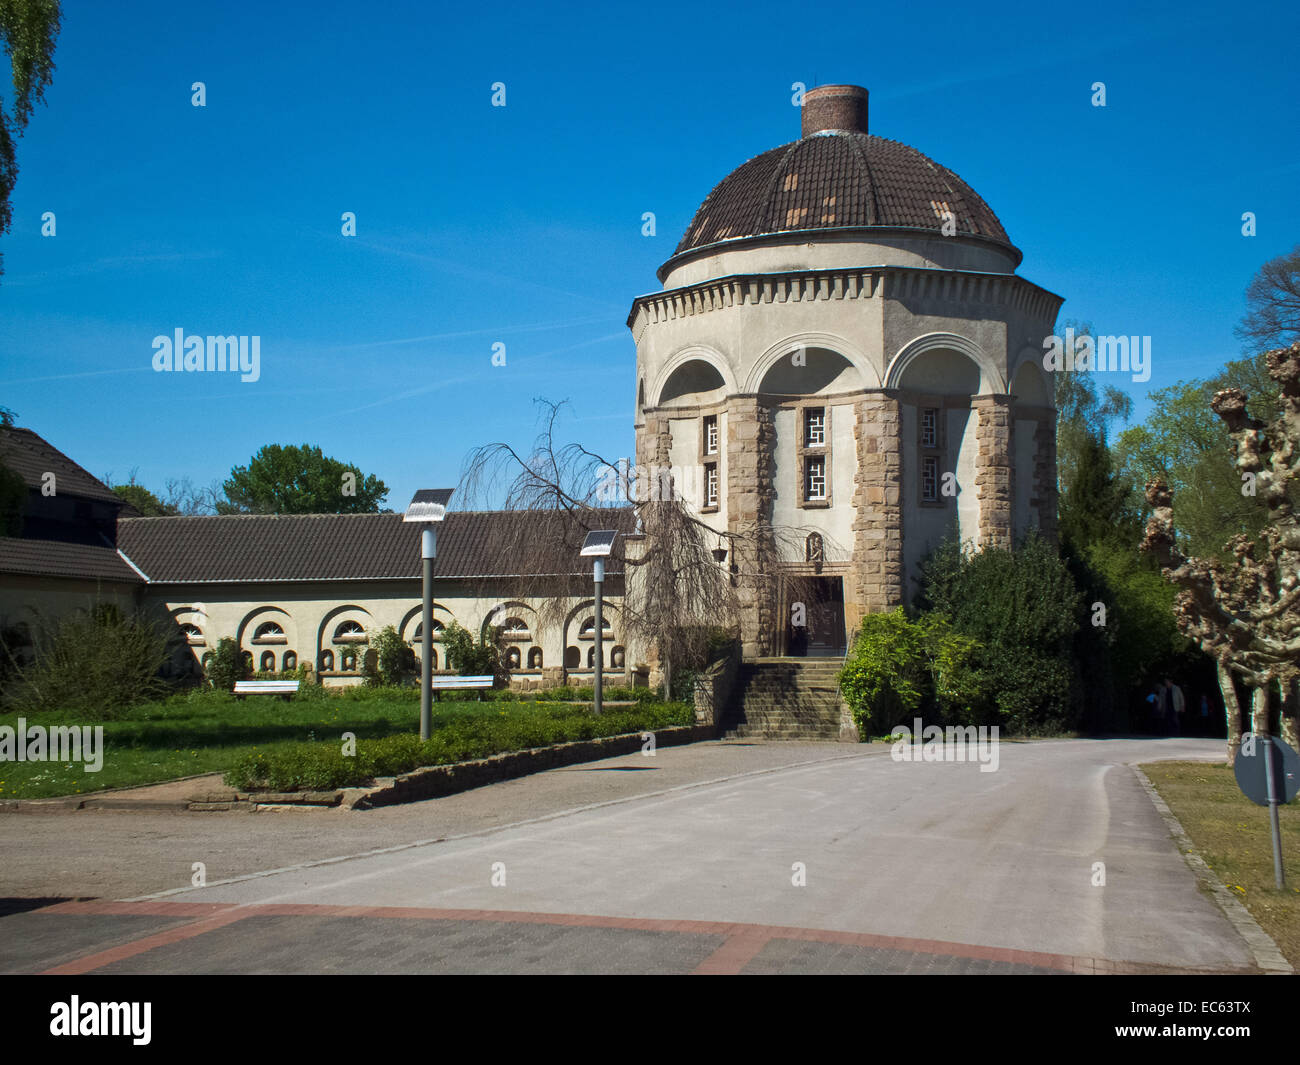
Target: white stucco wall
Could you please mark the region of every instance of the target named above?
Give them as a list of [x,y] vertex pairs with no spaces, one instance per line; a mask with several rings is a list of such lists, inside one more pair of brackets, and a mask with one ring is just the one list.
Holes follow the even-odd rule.
[[[202,631],[204,643],[190,647],[196,661],[226,635],[237,639],[242,650],[251,652],[257,670],[266,651],[274,653],[276,670],[282,669],[285,652],[294,651],[299,662],[319,670],[323,651],[334,652],[334,672],[341,672],[343,653],[354,645],[333,638],[339,624],[356,620],[369,635],[391,625],[409,642],[413,642],[422,612],[419,581],[317,582],[154,587],[146,593],[146,602],[168,613],[178,624],[193,623]],[[528,651],[535,646],[543,650],[543,669],[563,666],[567,647],[579,648],[579,673],[587,673],[587,653],[594,640],[580,636],[581,623],[595,612],[589,584],[580,593],[561,597],[565,605],[565,621],[548,625],[534,604],[510,597],[481,596],[462,582],[435,582],[434,618],[447,626],[453,619],[477,636],[489,621],[496,625],[515,615],[528,624],[528,638],[505,641],[519,645],[522,665],[515,672],[520,678],[540,678],[540,673],[528,669]],[[622,579],[607,583],[604,614],[610,623],[602,649],[606,670],[612,673],[611,659],[615,646],[624,647],[625,669],[633,666],[636,649],[627,645],[619,618]],[[259,625],[273,619],[285,631],[284,641],[266,642],[253,638]],[[435,636],[434,647],[438,669],[447,669],[445,652]],[[356,683],[357,677],[322,677],[326,683]]]
[[665,276],[664,288],[669,289],[697,283],[706,280],[740,274],[889,265],[996,273],[1012,273],[1017,259],[1010,251],[990,244],[958,237],[920,237],[913,233],[890,238],[881,233],[876,240],[836,240],[820,233],[813,244],[806,238],[782,242],[778,237],[736,248],[706,252],[682,262]]

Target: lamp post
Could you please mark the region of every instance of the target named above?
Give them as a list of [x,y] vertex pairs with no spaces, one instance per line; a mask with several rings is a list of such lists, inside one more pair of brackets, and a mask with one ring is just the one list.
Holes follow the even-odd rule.
[[602,713],[603,692],[603,589],[605,560],[610,554],[617,531],[604,530],[588,532],[579,555],[593,557],[593,571],[595,611],[594,638],[595,681],[594,686],[594,713],[598,715]]
[[421,540],[423,610],[422,615],[422,663],[420,737],[422,741],[431,737],[432,668],[432,587],[434,562],[436,558],[436,530],[433,524],[444,520],[452,489],[417,490],[403,516],[403,521],[424,523]]

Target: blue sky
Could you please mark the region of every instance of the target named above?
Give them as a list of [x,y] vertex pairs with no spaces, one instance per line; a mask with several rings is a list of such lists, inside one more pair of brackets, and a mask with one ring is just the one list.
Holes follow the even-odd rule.
[[[157,487],[173,476],[209,483],[268,443],[310,443],[385,480],[398,510],[417,488],[453,485],[469,448],[500,439],[525,447],[536,431],[535,397],[570,401],[564,431],[611,458],[632,454],[635,349],[624,322],[634,296],[660,288],[654,274],[713,185],[742,161],[799,135],[792,84],[858,83],[871,89],[871,130],[914,146],[957,172],[985,197],[1025,256],[1020,273],[1066,298],[1060,318],[1090,321],[1098,332],[1153,336],[1152,379],[1129,386],[1142,414],[1148,390],[1209,373],[1240,352],[1232,333],[1254,270],[1300,241],[1295,192],[1300,179],[1295,48],[1300,15],[1279,5],[842,5],[806,8],[783,3],[594,5],[91,2],[66,0],[54,82],[21,142],[12,232],[0,239],[0,404],[94,473]],[[152,339],[174,331],[261,336],[261,378],[152,372]],[[1241,235],[1242,212],[1256,212],[1258,235]],[[190,105],[193,82],[206,83],[206,108]],[[1093,82],[1106,83],[1107,107],[1091,106]],[[357,236],[341,235],[343,211],[356,212]],[[492,83],[506,84],[506,107],[491,107]],[[641,235],[644,211],[657,214],[657,236]],[[43,212],[55,212],[57,236],[41,236]],[[505,344],[505,367],[491,365],[496,342]]]

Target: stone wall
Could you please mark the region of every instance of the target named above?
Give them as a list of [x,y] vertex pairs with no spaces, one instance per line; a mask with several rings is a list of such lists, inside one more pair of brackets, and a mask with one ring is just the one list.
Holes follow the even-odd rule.
[[904,587],[901,495],[902,489],[901,414],[898,400],[883,395],[862,397],[855,402],[856,436],[858,459],[854,498],[854,574],[859,606],[864,614],[888,610],[902,603]]
[[771,654],[776,632],[775,603],[772,559],[775,555],[769,532],[774,484],[775,427],[772,409],[753,396],[737,396],[728,401],[726,425],[728,530],[734,537],[732,547],[739,572],[737,591],[740,606],[743,653],[746,659]]
[[740,660],[740,646],[733,641],[723,658],[712,663],[696,677],[694,692],[695,717],[697,725],[719,726],[732,695],[739,672]]
[[976,490],[979,501],[979,547],[1012,547],[1014,519],[1014,423],[1009,395],[979,396],[972,400],[972,408],[978,414],[977,438],[979,453],[977,463]]

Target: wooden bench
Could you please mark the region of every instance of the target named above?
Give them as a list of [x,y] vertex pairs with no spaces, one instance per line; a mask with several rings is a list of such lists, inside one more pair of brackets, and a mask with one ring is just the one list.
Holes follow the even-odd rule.
[[459,690],[479,690],[479,700],[482,700],[482,690],[492,688],[494,683],[494,677],[490,675],[444,677],[432,676],[431,687],[435,699],[438,699],[438,693],[442,691]]
[[242,698],[246,695],[253,694],[261,694],[278,695],[287,700],[299,691],[300,681],[260,680],[242,680],[235,683],[233,693],[236,698]]

